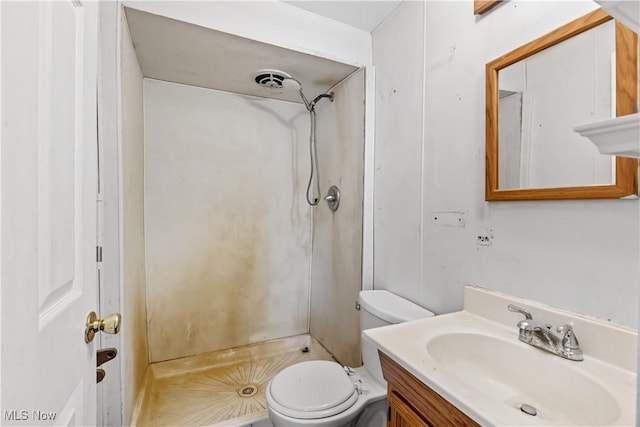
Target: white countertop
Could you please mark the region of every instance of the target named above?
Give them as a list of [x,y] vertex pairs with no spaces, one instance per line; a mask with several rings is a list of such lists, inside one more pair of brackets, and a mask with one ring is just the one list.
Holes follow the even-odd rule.
[[[541,425],[576,424],[635,425],[635,413],[637,332],[632,329],[560,310],[541,304],[469,286],[465,292],[464,311],[363,331],[364,338],[375,342],[380,349],[412,374],[461,410],[481,425]],[[523,318],[520,314],[509,312],[506,307],[510,302],[529,310],[537,321],[556,325],[572,324],[585,355],[584,361],[579,362],[567,360],[519,341],[516,323]],[[443,336],[466,339],[480,337],[480,341],[474,340],[460,341],[473,344],[453,348],[449,347],[448,352],[428,350],[428,344]],[[521,403],[534,403],[540,413],[534,418],[518,410]],[[496,353],[494,359],[492,352],[494,343]],[[482,369],[487,365],[484,378]]]

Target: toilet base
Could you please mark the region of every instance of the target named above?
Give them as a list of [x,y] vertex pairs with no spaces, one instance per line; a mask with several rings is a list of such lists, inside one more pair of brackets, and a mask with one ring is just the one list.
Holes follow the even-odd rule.
[[387,401],[386,397],[378,401],[369,404],[357,419],[354,425],[356,427],[387,427]]
[[335,417],[330,417],[326,419],[310,419],[308,420],[291,418],[278,413],[269,408],[268,407],[269,418],[275,427],[298,427],[302,426],[325,427],[356,427],[356,419],[358,414],[354,413],[352,419],[346,421],[344,418],[338,419]]

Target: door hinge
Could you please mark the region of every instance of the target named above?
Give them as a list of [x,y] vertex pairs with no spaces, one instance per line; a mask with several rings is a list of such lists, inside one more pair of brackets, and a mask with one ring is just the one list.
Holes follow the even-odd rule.
[[96,261],[98,265],[98,269],[100,269],[102,264],[102,249],[104,249],[100,246],[96,246]]
[[392,422],[391,421],[391,407],[389,406],[388,405],[387,418],[388,423]]

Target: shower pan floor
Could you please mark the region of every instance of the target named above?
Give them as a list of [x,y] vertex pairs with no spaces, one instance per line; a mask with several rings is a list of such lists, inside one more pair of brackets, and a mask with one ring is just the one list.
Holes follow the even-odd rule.
[[267,415],[265,391],[267,384],[279,371],[295,363],[307,360],[333,360],[331,354],[308,334],[291,337],[183,358],[150,365],[146,373],[144,393],[135,425],[142,426],[202,426],[206,425],[229,426],[248,425],[253,421],[265,419]]

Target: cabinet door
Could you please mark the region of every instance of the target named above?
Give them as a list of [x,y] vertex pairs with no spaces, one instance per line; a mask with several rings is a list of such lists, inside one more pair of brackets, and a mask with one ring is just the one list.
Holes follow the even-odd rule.
[[[419,426],[456,427],[481,427],[477,423],[429,387],[399,365],[383,352],[379,351],[380,360],[384,376],[388,383],[388,392],[390,409],[388,426],[407,426],[412,427]],[[395,409],[391,403],[392,398],[398,408],[403,407],[403,409]],[[392,412],[394,418],[399,417],[395,425],[391,419]],[[411,414],[407,415],[409,410]]]
[[395,392],[391,392],[389,395],[388,405],[389,403],[389,412],[388,427],[434,427],[425,421],[409,406]]

